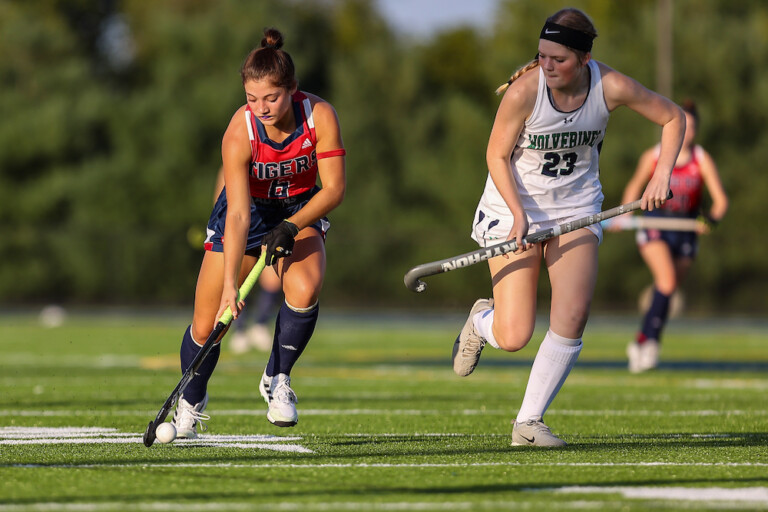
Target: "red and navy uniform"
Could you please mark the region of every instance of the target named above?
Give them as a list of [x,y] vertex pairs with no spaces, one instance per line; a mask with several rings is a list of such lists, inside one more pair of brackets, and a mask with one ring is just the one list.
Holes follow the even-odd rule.
[[[696,218],[700,214],[702,198],[703,180],[699,163],[700,146],[693,146],[690,160],[684,164],[674,168],[670,180],[670,189],[674,195],[662,207],[653,211],[643,213],[647,216],[658,217]],[[637,241],[641,245],[653,240],[663,240],[668,244],[674,256],[679,257],[695,257],[698,248],[697,233],[689,231],[663,231],[655,229],[637,231]]]
[[648,212],[649,216],[655,214],[659,215],[679,217],[695,218],[699,215],[701,206],[703,182],[698,156],[701,149],[698,145],[692,149],[690,161],[673,169],[670,181],[670,189],[674,196],[665,202],[662,208],[653,212]]
[[246,107],[245,115],[252,151],[252,161],[249,171],[250,191],[252,197],[270,199],[279,199],[296,196],[311,190],[316,184],[317,173],[316,136],[310,101],[303,93],[297,92],[293,97],[293,108],[297,126],[296,130],[282,142],[278,143],[271,140],[267,135],[264,126],[252,112],[250,106]]
[[[264,126],[246,105],[245,119],[248,130],[252,155],[249,170],[249,184],[251,197],[251,222],[245,252],[258,251],[263,236],[285,219],[296,213],[320,190],[317,185],[318,159],[344,155],[346,150],[340,149],[317,154],[316,149],[317,140],[311,102],[305,94],[299,91],[292,96],[293,114],[297,124],[294,132],[281,142],[275,142],[268,137]],[[205,250],[223,252],[223,239],[227,208],[225,188],[217,200],[208,223]],[[324,236],[331,224],[326,217],[312,225]]]

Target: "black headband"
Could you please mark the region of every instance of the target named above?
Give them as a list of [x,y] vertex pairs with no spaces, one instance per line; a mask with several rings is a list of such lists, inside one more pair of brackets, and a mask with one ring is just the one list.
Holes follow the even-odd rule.
[[540,39],[546,39],[563,45],[575,50],[590,52],[592,48],[592,43],[594,38],[587,33],[558,24],[550,22],[546,22],[540,33]]

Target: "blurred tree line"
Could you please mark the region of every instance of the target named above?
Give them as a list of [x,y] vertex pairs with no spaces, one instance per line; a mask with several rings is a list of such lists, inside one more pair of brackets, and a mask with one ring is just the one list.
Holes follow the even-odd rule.
[[[404,289],[402,276],[411,266],[475,249],[468,232],[486,177],[484,151],[498,102],[493,90],[536,53],[538,30],[546,17],[564,5],[557,1],[502,0],[491,28],[457,27],[418,40],[389,26],[370,0],[223,0],[215,3],[203,0],[39,0],[35,2],[0,0],[0,106],[0,223],[5,254],[0,270],[0,304],[58,302],[88,304],[191,305],[201,255],[200,239],[212,205],[222,134],[233,112],[245,101],[238,68],[267,25],[279,28],[296,63],[301,87],[331,101],[340,116],[347,151],[348,191],[344,204],[331,214],[324,304],[338,306],[423,308],[466,307],[478,296],[491,293],[485,264],[429,279],[429,291],[419,296]],[[680,0],[674,2],[674,100],[693,97],[702,112],[699,140],[716,159],[733,206],[715,233],[702,239],[699,258],[685,287],[689,306],[700,311],[765,312],[766,269],[761,244],[768,181],[760,165],[767,161],[768,61],[768,7],[760,0]],[[569,3],[590,13],[598,29],[593,57],[655,88],[656,1],[613,2],[578,0]],[[642,150],[656,142],[660,130],[628,109],[613,113],[600,160],[607,208],[616,204]],[[634,308],[638,293],[651,280],[636,250],[632,233],[606,233],[594,309]]]

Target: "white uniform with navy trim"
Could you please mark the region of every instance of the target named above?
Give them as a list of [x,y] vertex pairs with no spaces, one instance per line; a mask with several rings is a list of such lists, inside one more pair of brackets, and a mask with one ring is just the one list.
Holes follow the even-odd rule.
[[[539,68],[539,86],[535,106],[520,135],[511,158],[514,178],[530,225],[529,233],[548,228],[557,224],[599,212],[604,198],[599,178],[599,153],[610,114],[604,98],[600,71],[596,62],[591,59],[588,65],[591,77],[589,91],[583,105],[573,112],[561,112],[554,107],[543,73]],[[511,230],[514,218],[489,174],[484,191],[475,214],[472,236],[482,247],[504,241]],[[599,239],[603,239],[599,224],[591,229]]]

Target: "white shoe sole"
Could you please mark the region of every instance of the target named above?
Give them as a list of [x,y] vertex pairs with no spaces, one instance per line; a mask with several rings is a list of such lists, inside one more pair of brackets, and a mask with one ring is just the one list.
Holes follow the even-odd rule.
[[268,421],[274,425],[280,427],[291,427],[295,426],[298,422],[298,418],[293,419],[287,418],[277,419],[272,416],[271,412],[267,412],[267,417]]

